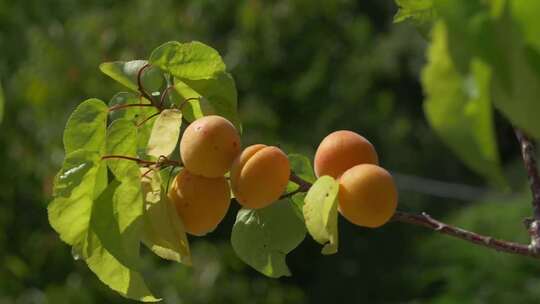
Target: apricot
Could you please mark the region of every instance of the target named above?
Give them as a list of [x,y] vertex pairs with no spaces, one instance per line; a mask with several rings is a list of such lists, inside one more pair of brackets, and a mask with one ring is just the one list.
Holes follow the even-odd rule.
[[228,182],[224,177],[212,178],[207,178],[193,174],[184,168],[174,179],[168,193],[169,200],[175,205],[177,213],[182,220],[187,233],[198,236],[203,235],[215,229],[225,216],[230,204],[230,188]]
[[337,179],[347,170],[356,165],[367,163],[378,165],[378,157],[374,147],[369,141],[360,135],[354,132],[345,130],[340,131],[336,131],[326,136],[322,141],[317,149],[314,160],[314,169],[317,177],[328,175]]
[[231,187],[237,201],[246,208],[255,209],[266,207],[278,199],[285,190],[289,180],[290,174],[290,164],[286,155],[278,148],[274,146],[268,146],[261,144],[257,144],[248,147],[237,157],[233,163],[230,176],[231,180]]
[[392,216],[397,208],[398,194],[395,184],[392,177],[389,172],[378,166],[370,164],[362,164],[353,167],[345,172],[339,180],[340,186],[338,196],[339,212],[348,220],[356,225],[374,228],[378,227],[386,223]]
[[180,141],[180,153],[184,166],[192,173],[211,178],[223,176],[229,170],[234,159],[241,151],[239,134],[232,123],[220,116],[212,115],[197,119],[187,127]]

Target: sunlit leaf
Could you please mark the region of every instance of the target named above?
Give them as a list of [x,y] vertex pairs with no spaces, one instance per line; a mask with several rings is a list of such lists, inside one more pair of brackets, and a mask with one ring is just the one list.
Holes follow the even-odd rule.
[[305,227],[301,219],[295,213],[294,208],[286,199],[275,203],[266,208],[254,210],[246,209],[241,209],[238,213],[233,229],[231,237],[231,241],[233,248],[238,256],[246,263],[258,271],[270,277],[275,277],[288,276],[291,274],[285,260],[287,254],[299,245],[305,236]]
[[317,242],[324,245],[321,253],[327,255],[336,253],[338,248],[338,230],[337,219],[338,215],[337,211],[338,201],[337,196],[339,189],[339,183],[333,178],[329,176],[322,176],[315,182],[308,192],[305,198],[305,203],[303,207],[303,212],[306,226],[309,233]]
[[80,104],[71,115],[67,123],[64,131],[63,140],[66,154],[69,154],[77,150],[82,149],[90,151],[97,151],[102,152],[104,148],[108,109],[104,102],[97,99],[89,99]]
[[155,49],[152,53],[149,61],[154,65],[180,79],[189,79],[193,80],[213,78],[215,74],[225,71],[225,65],[218,52],[214,49],[200,42],[181,43],[176,41],[172,41],[164,44]]
[[[137,79],[139,70],[149,63],[145,60],[135,60],[127,62],[119,61],[102,63],[99,67],[102,72],[133,91],[138,91],[138,83]],[[149,93],[159,91],[164,79],[158,68],[150,66],[143,70],[141,76],[141,82],[144,89]]]
[[173,152],[178,142],[182,120],[182,113],[176,109],[169,109],[161,112],[161,113],[154,123],[154,124],[148,143],[147,150],[147,154],[155,157],[168,156]]
[[[140,229],[140,213],[137,209],[140,194],[133,187],[139,182],[138,175],[123,180],[123,185],[117,181],[113,181],[100,197],[94,203],[92,220],[88,235],[88,248],[84,257],[87,264],[103,283],[128,298],[146,302],[153,302],[158,301],[148,288],[139,270],[140,266],[138,262]],[[131,207],[135,210],[130,211]]]
[[198,101],[191,101],[187,106],[187,110],[196,117],[200,113],[207,115],[219,115],[224,117],[231,121],[239,130],[241,129],[240,120],[237,113],[237,90],[234,80],[230,74],[225,72],[217,73],[214,78],[198,80],[180,79],[175,85],[175,89],[184,99],[193,98],[198,98]]
[[499,185],[504,185],[504,180],[500,166],[494,127],[490,90],[491,72],[488,66],[478,59],[472,61],[469,74],[463,75],[456,69],[449,54],[447,43],[446,29],[442,23],[438,23],[434,28],[432,35],[433,39],[428,55],[429,61],[422,74],[422,81],[426,96],[424,108],[427,119],[433,128],[445,142],[470,168]]
[[[143,121],[146,117],[157,112],[155,107],[142,106],[144,107],[129,107],[108,112],[111,121],[122,118],[133,121],[137,124]],[[117,107],[122,105],[135,104],[151,104],[147,99],[141,98],[136,94],[131,92],[119,92],[113,96],[109,102],[108,106],[111,108]]]
[[170,202],[165,194],[161,195],[161,177],[158,171],[152,170],[147,172],[148,169],[144,169],[142,183],[146,199],[144,220],[143,241],[146,246],[151,249],[154,253],[162,258],[191,265],[191,258],[188,240],[182,223],[180,218],[177,214],[174,205]]
[[[113,155],[137,158],[137,154],[138,134],[137,129],[133,122],[125,119],[117,119],[107,128],[106,149],[107,155]],[[125,175],[127,170],[132,166],[133,161],[119,158],[113,158],[111,159],[107,159],[107,164],[112,172],[117,178],[121,178]]]

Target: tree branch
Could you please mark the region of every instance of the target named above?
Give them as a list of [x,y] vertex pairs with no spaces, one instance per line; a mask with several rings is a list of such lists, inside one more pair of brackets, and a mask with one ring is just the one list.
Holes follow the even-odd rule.
[[[433,218],[425,212],[418,214],[411,213],[400,211],[396,211],[391,221],[414,225],[430,229],[436,232],[443,234],[469,242],[473,244],[503,252],[536,258],[540,258],[540,252],[535,250],[533,246],[494,238],[490,236],[483,235],[457,227],[447,224]],[[309,190],[311,183],[304,180],[292,172],[290,180],[298,184],[303,189]]]
[[421,226],[435,231],[439,233],[447,235],[467,241],[475,244],[481,246],[503,252],[537,258],[540,258],[540,253],[536,252],[531,246],[527,245],[494,238],[490,236],[483,235],[457,227],[444,223],[432,218],[431,216],[424,212],[420,214],[415,214],[399,211],[397,211],[393,216],[392,221]]
[[533,219],[525,222],[529,233],[531,237],[531,247],[536,252],[540,252],[540,176],[537,167],[533,142],[522,130],[515,128],[515,133],[520,145],[522,157],[527,173],[532,194]]

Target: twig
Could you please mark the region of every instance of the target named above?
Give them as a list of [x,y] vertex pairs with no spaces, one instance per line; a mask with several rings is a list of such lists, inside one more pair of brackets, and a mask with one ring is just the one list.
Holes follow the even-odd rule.
[[[483,235],[457,227],[447,224],[433,218],[425,212],[418,214],[409,213],[400,211],[396,211],[391,220],[397,222],[420,226],[433,230],[439,233],[447,235],[464,240],[477,245],[493,249],[498,251],[537,258],[540,258],[540,252],[536,251],[531,245],[522,244],[494,238],[490,236]],[[300,188],[309,190],[311,183],[304,180],[293,173],[291,173],[291,180],[301,186]]]
[[154,105],[150,104],[140,104],[134,103],[136,104],[124,104],[116,105],[110,108],[109,107],[109,112],[111,112],[122,109],[132,107],[154,107]]
[[305,192],[308,191],[312,184],[304,180],[291,171],[290,178],[291,181],[299,185],[299,189],[297,189],[301,192]]
[[416,214],[398,211],[393,216],[392,221],[410,224],[427,228],[443,234],[464,240],[475,244],[481,246],[493,249],[498,251],[515,254],[537,258],[540,258],[540,253],[536,252],[531,246],[527,245],[498,239],[473,232],[444,223],[434,219],[426,213]]
[[137,74],[137,80],[138,90],[143,97],[149,100],[152,104],[152,105],[156,106],[154,101],[152,97],[147,93],[142,84],[142,74],[145,69],[151,66],[148,62],[147,64],[146,64],[140,68]]
[[515,133],[520,145],[523,161],[528,175],[529,183],[532,194],[533,219],[526,222],[527,228],[531,238],[531,246],[535,252],[540,252],[540,176],[537,167],[533,142],[531,140],[522,130],[515,128]]

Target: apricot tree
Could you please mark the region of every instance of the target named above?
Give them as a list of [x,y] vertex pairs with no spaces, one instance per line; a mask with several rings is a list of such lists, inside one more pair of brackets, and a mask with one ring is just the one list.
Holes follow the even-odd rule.
[[[391,174],[381,166],[374,146],[360,134],[344,130],[334,132],[322,141],[315,155],[313,171],[309,158],[298,154],[287,154],[277,147],[259,143],[241,150],[242,127],[237,112],[237,93],[234,80],[217,51],[200,42],[168,42],[155,49],[147,60],[103,63],[100,70],[130,90],[113,95],[108,105],[97,99],[88,99],[77,107],[67,122],[63,137],[66,159],[54,182],[54,199],[48,207],[49,222],[63,241],[72,246],[73,257],[84,260],[100,280],[125,297],[142,301],[159,301],[147,286],[141,267],[140,245],[144,244],[159,257],[189,265],[191,260],[187,234],[202,236],[216,228],[225,216],[232,201],[241,204],[231,235],[231,244],[239,258],[264,275],[278,277],[291,274],[284,257],[303,241],[307,233],[322,246],[322,254],[335,254],[338,249],[338,215],[362,227],[376,228],[390,221],[419,225],[475,244],[510,253],[540,258],[540,182],[530,138],[540,138],[539,104],[536,100],[540,89],[540,70],[537,66],[540,51],[538,37],[527,25],[531,20],[528,10],[540,7],[532,1],[428,0],[397,0],[400,9],[394,21],[412,20],[430,38],[429,61],[421,74],[426,97],[424,108],[431,126],[468,166],[495,184],[503,184],[504,180],[496,148],[492,112],[495,107],[515,126],[533,192],[533,218],[527,221],[532,243],[521,244],[482,235],[446,224],[426,214],[397,211],[398,194]],[[483,44],[500,51],[499,57],[486,52]]]

